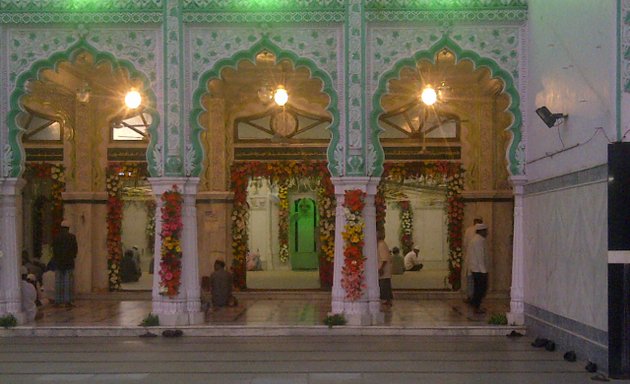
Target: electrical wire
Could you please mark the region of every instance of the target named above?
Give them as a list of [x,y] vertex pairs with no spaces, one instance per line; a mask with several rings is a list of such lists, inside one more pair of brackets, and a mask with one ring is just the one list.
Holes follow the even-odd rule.
[[[525,163],[528,165],[547,158],[550,158],[556,155],[567,151],[577,147],[585,145],[592,141],[600,130],[604,136],[609,144],[612,142],[606,133],[603,127],[595,127],[595,131],[587,141],[577,143],[569,147],[565,147],[561,137],[560,138],[563,148],[559,150],[552,152],[548,152],[544,155],[527,162]],[[630,128],[626,133],[630,132]]]

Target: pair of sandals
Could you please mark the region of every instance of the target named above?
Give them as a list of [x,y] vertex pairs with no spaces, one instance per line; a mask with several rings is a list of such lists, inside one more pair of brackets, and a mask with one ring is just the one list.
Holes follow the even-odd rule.
[[[183,336],[183,331],[178,329],[173,330],[169,329],[162,331],[162,336],[165,337],[170,338],[174,338]],[[144,338],[157,337],[157,335],[151,332],[147,331],[146,333],[139,335],[139,337]]]

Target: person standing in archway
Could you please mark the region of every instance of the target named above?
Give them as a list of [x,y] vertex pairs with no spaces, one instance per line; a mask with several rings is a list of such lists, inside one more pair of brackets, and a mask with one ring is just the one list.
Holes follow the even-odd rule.
[[469,268],[469,262],[468,264],[469,257],[468,252],[469,245],[472,239],[476,235],[476,230],[475,225],[483,223],[483,218],[480,216],[476,216],[473,220],[473,224],[466,228],[464,235],[463,242],[462,281],[465,277],[465,286],[463,282],[462,284],[463,290],[466,294],[466,298],[463,302],[470,303],[472,300],[474,289],[473,275]]
[[385,237],[383,233],[378,235],[377,249],[379,265],[378,271],[379,277],[380,296],[381,302],[385,307],[390,307],[392,304],[393,296],[391,283],[392,269],[392,257],[389,248],[384,239]]
[[471,272],[472,272],[474,284],[474,290],[471,302],[475,314],[482,314],[486,312],[481,307],[481,303],[487,291],[488,277],[486,262],[487,255],[486,244],[486,238],[488,233],[488,229],[486,225],[482,223],[474,225],[476,232],[469,244],[469,267]]
[[53,255],[52,259],[57,267],[55,274],[55,306],[60,306],[63,304],[69,308],[75,306],[72,300],[73,278],[73,272],[75,265],[75,261],[78,251],[76,236],[69,232],[69,224],[65,219],[61,224],[61,231],[53,240],[52,246],[53,250]]

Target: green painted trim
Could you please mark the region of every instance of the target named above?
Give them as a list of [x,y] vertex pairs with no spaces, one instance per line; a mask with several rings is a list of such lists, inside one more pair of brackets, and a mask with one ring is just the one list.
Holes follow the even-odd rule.
[[179,45],[178,59],[179,67],[179,79],[178,83],[179,87],[179,101],[180,111],[179,116],[180,128],[179,132],[180,152],[180,157],[182,160],[182,169],[185,176],[190,176],[186,174],[186,141],[184,137],[185,129],[184,105],[185,95],[185,87],[182,85],[185,83],[184,76],[184,43],[182,10],[181,9],[182,6],[181,1],[178,1],[178,9],[177,14]]
[[623,58],[622,49],[622,38],[623,40],[622,26],[624,22],[624,15],[622,15],[622,0],[617,0],[617,8],[618,20],[616,28],[617,39],[616,44],[617,48],[616,53],[617,58],[616,63],[616,114],[615,112],[616,119],[617,141],[622,141],[623,137],[622,130],[622,118],[621,114],[622,102],[622,88],[621,84],[623,80],[622,69],[622,62]]
[[389,10],[393,11],[400,10],[428,10],[451,11],[469,11],[492,10],[518,10],[527,9],[528,5],[527,0],[511,0],[507,2],[504,0],[478,1],[462,0],[366,0],[366,8],[370,11]]
[[[168,141],[169,131],[168,124],[169,108],[168,85],[168,67],[169,69],[168,60],[168,1],[166,0],[163,4],[163,10],[162,39],[163,46],[162,50],[163,66],[162,70],[164,74],[163,79],[163,104],[164,124],[163,133],[164,135],[162,143],[161,159],[155,159],[156,163],[161,162],[160,172],[156,169],[157,176],[162,176],[166,174],[166,162],[168,150]],[[159,155],[156,152],[154,156]]]
[[[379,138],[380,134],[383,130],[378,123],[378,118],[384,111],[380,103],[381,97],[388,92],[387,87],[389,80],[399,77],[400,72],[403,67],[415,67],[417,60],[427,60],[435,64],[435,54],[446,48],[455,54],[456,61],[469,60],[474,64],[475,68],[484,67],[489,69],[492,77],[497,77],[504,81],[504,92],[510,96],[511,102],[507,110],[513,115],[514,119],[511,125],[507,129],[512,133],[512,139],[508,149],[508,170],[511,175],[520,175],[522,170],[516,157],[517,150],[522,140],[522,114],[520,108],[520,96],[511,75],[497,64],[494,60],[483,57],[473,51],[464,50],[448,37],[444,36],[428,50],[417,52],[413,57],[402,59],[395,64],[394,68],[382,75],[372,101],[373,109],[371,114],[372,138],[374,145],[378,146],[379,152],[383,151]],[[382,173],[383,167],[382,163],[376,166],[374,175],[379,177]]]
[[[24,169],[25,155],[21,137],[24,132],[19,126],[16,120],[19,113],[23,111],[20,105],[20,98],[26,94],[25,84],[30,80],[37,79],[40,71],[47,69],[55,70],[59,62],[65,61],[72,62],[79,53],[86,51],[94,57],[96,63],[106,61],[111,63],[114,70],[121,67],[127,69],[132,78],[139,78],[145,86],[142,92],[148,99],[146,110],[152,117],[152,122],[149,129],[151,139],[146,153],[151,153],[157,134],[157,127],[160,121],[160,117],[156,109],[156,97],[151,88],[149,79],[145,74],[135,68],[133,64],[126,60],[116,59],[112,53],[99,51],[84,40],[80,40],[65,51],[52,54],[49,58],[37,61],[33,64],[27,72],[23,73],[17,78],[16,87],[10,97],[9,113],[7,117],[8,135],[8,142],[13,153],[10,165],[11,169],[9,177],[20,177]],[[154,166],[151,161],[151,156],[146,156],[150,171]]]
[[343,8],[344,0],[320,0],[314,1],[278,0],[242,0],[236,1],[214,0],[183,0],[183,9],[187,12],[210,12],[214,13],[225,12],[243,13],[264,12],[278,12],[299,11],[310,12],[338,10]]
[[[345,110],[345,123],[344,136],[343,157],[340,159],[344,162],[342,165],[342,173],[345,174],[348,160],[348,154],[349,132],[350,128],[349,105],[348,107],[349,100],[351,79],[349,79],[350,67],[350,43],[349,43],[351,31],[349,16],[351,12],[351,1],[347,0],[345,5],[344,20],[344,83],[345,102],[344,104]],[[334,151],[332,154],[329,146],[329,164],[331,155],[334,157]],[[339,175],[333,175],[338,177],[342,176],[341,174]]]
[[141,12],[154,11],[160,8],[160,3],[165,0],[146,0],[142,1],[132,0],[60,0],[51,1],[30,0],[2,0],[0,3],[0,12],[23,13],[32,13],[43,12],[48,13],[53,12],[57,13],[62,12],[84,13],[95,12]]
[[[360,6],[361,18],[361,23],[360,27],[361,39],[361,45],[360,49],[361,55],[361,83],[362,87],[361,98],[361,108],[364,112],[367,106],[366,83],[367,70],[366,49],[367,31],[366,22],[365,5]],[[361,112],[362,145],[363,151],[363,174],[369,173],[368,164],[369,149],[367,144],[368,140],[368,136],[366,133],[368,127],[366,114]]]
[[334,88],[332,80],[328,73],[318,68],[312,60],[300,57],[296,54],[290,51],[283,50],[272,42],[266,35],[247,50],[235,53],[232,57],[219,60],[209,71],[204,72],[193,95],[193,108],[190,115],[190,119],[192,127],[191,140],[195,151],[193,162],[195,166],[191,175],[198,176],[202,172],[203,154],[203,148],[200,135],[204,129],[199,120],[200,116],[207,111],[201,103],[204,94],[209,93],[208,82],[212,79],[220,79],[222,70],[227,67],[236,69],[237,63],[245,59],[255,64],[255,57],[259,52],[266,50],[273,53],[276,57],[276,62],[286,59],[292,61],[295,67],[305,67],[310,70],[311,77],[320,79],[324,85],[322,91],[331,98],[327,110],[333,116],[330,128],[332,138],[327,150],[328,160],[328,168],[331,175],[336,176],[335,170],[334,149],[339,141],[339,121],[338,96]]

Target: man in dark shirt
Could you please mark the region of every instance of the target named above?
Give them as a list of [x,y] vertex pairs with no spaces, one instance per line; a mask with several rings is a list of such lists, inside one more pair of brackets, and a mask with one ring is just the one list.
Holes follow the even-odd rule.
[[75,265],[75,259],[77,255],[78,249],[76,238],[74,234],[69,233],[69,223],[64,220],[61,224],[61,231],[53,240],[52,249],[53,247],[53,254],[52,259],[55,263],[57,267],[55,274],[55,306],[59,306],[63,304],[69,308],[74,306],[72,299],[73,277],[73,272]]
[[232,289],[233,279],[231,274],[225,270],[225,263],[221,260],[216,260],[214,264],[214,271],[210,277],[210,283],[213,308],[227,306],[232,296]]

